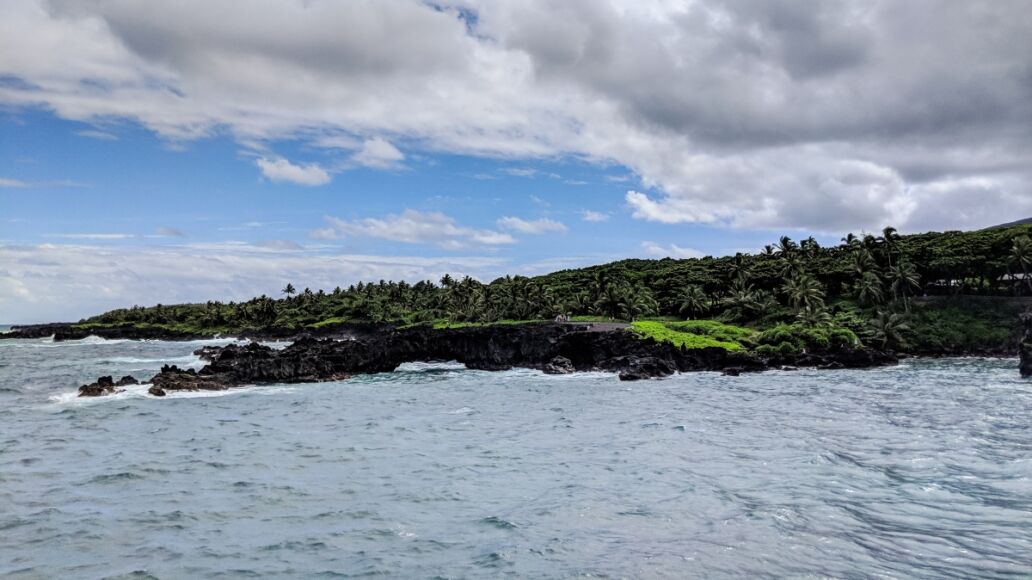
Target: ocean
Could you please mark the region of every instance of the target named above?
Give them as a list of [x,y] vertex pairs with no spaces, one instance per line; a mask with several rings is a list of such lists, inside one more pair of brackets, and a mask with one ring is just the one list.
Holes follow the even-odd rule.
[[144,385],[107,398],[78,399],[75,387],[102,375],[151,377],[164,362],[199,368],[195,348],[229,341],[166,342],[89,339],[78,341],[0,340],[0,575],[16,578],[233,578],[238,577],[567,578],[574,577],[683,578],[766,577],[1009,578],[1032,575],[1032,382],[1019,379],[1016,359],[908,359],[898,366],[868,370],[770,372],[729,377],[714,373],[682,374],[662,380],[625,383],[600,372],[551,377],[532,370],[474,371],[453,363],[405,364],[399,371],[328,383],[261,386],[214,393],[173,393],[162,399],[149,397]]

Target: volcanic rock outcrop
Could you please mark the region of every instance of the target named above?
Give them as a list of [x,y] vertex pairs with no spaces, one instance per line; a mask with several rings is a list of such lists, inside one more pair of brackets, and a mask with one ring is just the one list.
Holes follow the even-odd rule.
[[1032,313],[1027,313],[1022,316],[1022,322],[1024,326],[1024,333],[1023,338],[1019,346],[1019,369],[1022,377],[1028,377],[1032,376]]
[[[759,371],[784,365],[859,368],[895,363],[894,355],[864,349],[848,350],[822,355],[813,354],[765,359],[749,353],[728,351],[722,348],[682,349],[669,343],[640,338],[624,329],[596,331],[588,325],[554,324],[546,323],[441,329],[422,327],[387,331],[353,340],[303,338],[280,350],[254,343],[243,346],[205,347],[195,352],[209,363],[197,372],[166,365],[151,381],[151,394],[158,396],[177,390],[219,390],[241,385],[333,381],[357,374],[394,371],[401,363],[420,361],[457,361],[472,369],[501,370],[517,367],[532,368],[555,374],[593,370],[616,372],[621,380],[636,380],[668,376],[676,372],[717,371],[732,368],[739,372]],[[98,396],[113,392],[98,380],[94,385],[84,386],[80,396]]]

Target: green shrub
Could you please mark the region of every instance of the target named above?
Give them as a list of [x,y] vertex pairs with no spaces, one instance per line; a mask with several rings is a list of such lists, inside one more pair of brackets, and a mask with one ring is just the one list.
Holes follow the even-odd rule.
[[805,349],[813,351],[823,351],[859,345],[860,341],[854,332],[846,328],[836,327],[825,328],[817,327],[807,327],[800,324],[781,324],[760,333],[757,338],[758,345],[777,345],[779,351],[783,352],[791,346],[793,352],[799,352]]
[[756,354],[763,356],[772,356],[778,353],[778,350],[775,346],[767,344],[759,345],[755,350]]
[[667,327],[673,330],[707,336],[723,342],[731,342],[751,344],[756,333],[754,330],[728,324],[713,320],[690,320],[664,323]]
[[651,338],[659,342],[668,342],[678,347],[688,349],[694,349],[712,347],[717,347],[732,351],[743,350],[743,346],[739,342],[719,340],[710,336],[676,330],[669,327],[670,323],[655,321],[637,321],[631,324],[631,331],[642,338]]

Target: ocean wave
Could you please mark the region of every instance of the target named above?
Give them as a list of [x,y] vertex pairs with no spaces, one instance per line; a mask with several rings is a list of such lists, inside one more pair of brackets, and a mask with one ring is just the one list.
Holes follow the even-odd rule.
[[277,395],[296,391],[298,387],[294,385],[252,386],[237,387],[220,391],[168,391],[166,397],[156,397],[148,393],[151,383],[142,383],[138,385],[131,385],[120,387],[121,391],[110,395],[95,397],[78,397],[78,390],[53,395],[48,398],[51,406],[62,409],[67,408],[122,401],[129,399],[176,399],[209,398],[251,394],[270,395]]
[[95,359],[101,363],[122,364],[154,364],[158,365],[171,364],[182,366],[200,366],[205,363],[200,357],[191,354],[186,356],[176,357],[141,358],[133,357],[104,357]]

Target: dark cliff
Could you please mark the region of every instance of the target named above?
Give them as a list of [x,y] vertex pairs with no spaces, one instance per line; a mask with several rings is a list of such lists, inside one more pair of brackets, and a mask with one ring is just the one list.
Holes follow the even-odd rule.
[[[807,354],[766,358],[743,352],[731,352],[720,348],[682,349],[668,343],[641,339],[624,330],[595,331],[590,325],[526,324],[436,330],[426,327],[384,331],[354,340],[303,338],[280,351],[254,343],[244,346],[206,347],[196,352],[210,363],[197,372],[167,366],[151,380],[151,393],[159,396],[170,390],[215,390],[250,384],[312,382],[343,379],[353,374],[391,372],[404,362],[423,361],[457,361],[472,369],[503,370],[515,367],[534,368],[550,373],[598,370],[619,373],[620,379],[629,380],[666,376],[677,372],[700,371],[725,371],[733,374],[791,365],[828,368],[867,367],[894,363],[894,355],[865,349],[847,350],[821,355]],[[111,390],[94,388],[95,384],[82,387],[81,395],[106,394]]]

